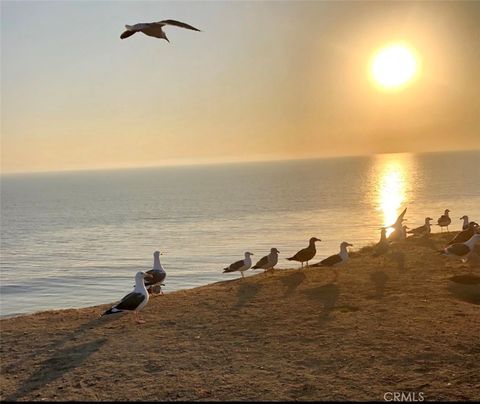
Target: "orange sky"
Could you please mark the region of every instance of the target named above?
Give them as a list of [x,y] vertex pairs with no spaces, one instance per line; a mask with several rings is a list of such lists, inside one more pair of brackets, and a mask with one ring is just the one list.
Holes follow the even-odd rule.
[[[184,2],[28,2],[2,1],[2,10],[2,95],[2,172],[122,167],[204,162],[294,158],[391,152],[480,149],[480,105],[478,72],[480,68],[480,3],[476,2]],[[422,62],[422,74],[415,83],[398,92],[381,92],[369,79],[369,61],[376,50],[390,41],[402,40],[414,47]],[[138,34],[124,41],[118,39],[124,24],[161,20],[165,18],[179,19],[202,29],[201,33],[171,27],[166,29],[171,44]]]

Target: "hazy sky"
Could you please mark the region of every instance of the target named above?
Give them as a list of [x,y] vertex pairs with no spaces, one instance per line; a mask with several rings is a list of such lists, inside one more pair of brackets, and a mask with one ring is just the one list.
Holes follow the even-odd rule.
[[[425,2],[207,1],[184,2],[142,1],[1,1],[1,123],[2,172],[158,165],[176,163],[290,158],[406,151],[480,149],[480,2]],[[421,58],[422,72],[417,81],[400,92],[384,92],[373,86],[368,71],[370,58],[378,48],[397,39],[411,44]],[[173,27],[165,28],[171,43],[139,34],[122,41],[119,36],[126,24],[156,21],[168,18],[181,20],[202,29],[200,33]]]

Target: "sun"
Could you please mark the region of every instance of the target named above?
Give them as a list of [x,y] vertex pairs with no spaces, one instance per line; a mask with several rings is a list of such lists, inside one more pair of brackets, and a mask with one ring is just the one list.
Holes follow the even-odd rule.
[[419,74],[419,62],[414,50],[409,46],[403,43],[392,43],[382,48],[376,52],[372,59],[370,69],[374,82],[382,88],[388,90],[400,89],[412,81]]

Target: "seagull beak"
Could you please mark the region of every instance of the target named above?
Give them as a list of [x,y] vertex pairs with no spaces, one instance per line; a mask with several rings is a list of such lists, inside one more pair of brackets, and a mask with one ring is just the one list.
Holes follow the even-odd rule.
[[150,274],[145,273],[144,278],[151,278],[154,277]]
[[349,246],[353,246],[353,244],[348,243],[347,245]]

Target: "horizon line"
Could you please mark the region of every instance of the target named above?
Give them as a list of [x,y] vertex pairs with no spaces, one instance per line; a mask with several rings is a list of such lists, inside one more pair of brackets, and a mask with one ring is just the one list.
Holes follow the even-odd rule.
[[151,169],[164,168],[204,166],[231,165],[239,164],[260,163],[316,160],[342,158],[365,157],[398,154],[423,154],[446,153],[480,152],[480,149],[439,150],[429,151],[420,151],[416,152],[408,151],[388,152],[365,154],[326,155],[322,156],[288,157],[283,157],[263,158],[244,160],[233,159],[225,160],[220,160],[196,161],[194,160],[190,162],[186,161],[178,160],[161,164],[129,165],[122,166],[100,167],[43,170],[33,171],[10,171],[4,172],[0,169],[0,176],[37,174],[74,173],[81,172],[113,171]]

